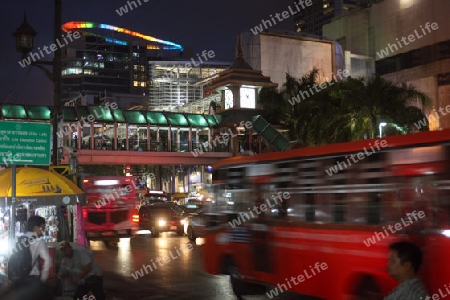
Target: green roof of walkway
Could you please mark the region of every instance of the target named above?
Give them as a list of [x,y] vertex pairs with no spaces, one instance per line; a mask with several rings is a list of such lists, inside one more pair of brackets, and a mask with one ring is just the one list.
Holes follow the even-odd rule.
[[278,131],[260,115],[256,115],[251,119],[254,131],[256,131],[269,143],[278,151],[282,151],[288,149],[289,145],[289,140],[285,137]]
[[[123,123],[162,126],[187,127],[202,128],[218,126],[220,122],[220,116],[171,112],[144,111],[117,109],[111,109],[103,106],[93,105],[89,106],[63,107],[63,117],[65,122],[75,122],[83,120],[88,123],[90,118],[103,123],[112,123],[116,122]],[[12,119],[28,121],[30,120],[51,121],[51,106],[4,104],[2,104],[0,111],[0,119]]]

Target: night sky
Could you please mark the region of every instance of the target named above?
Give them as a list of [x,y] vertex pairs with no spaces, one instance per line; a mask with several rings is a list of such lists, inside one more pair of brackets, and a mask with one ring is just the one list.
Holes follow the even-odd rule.
[[[180,44],[185,48],[190,47],[194,49],[194,54],[206,50],[213,50],[216,55],[215,60],[234,59],[236,36],[239,32],[247,31],[260,23],[262,19],[269,19],[269,15],[286,10],[288,6],[292,4],[293,0],[233,0],[225,1],[199,0],[191,1],[169,0],[140,0],[141,5],[126,14],[119,16],[116,10],[127,4],[127,0],[62,0],[62,22],[75,21],[86,21],[104,23],[128,29]],[[0,57],[2,70],[0,77],[0,102],[12,104],[33,104],[52,105],[53,85],[44,72],[34,67],[30,71],[30,67],[22,68],[18,63],[22,55],[15,50],[15,39],[11,34],[19,27],[23,19],[23,12],[27,13],[28,22],[38,33],[35,39],[35,51],[37,47],[50,46],[53,42],[53,19],[54,0],[21,0],[15,1],[10,0],[2,2],[0,23],[1,27]],[[291,17],[276,25],[273,29],[293,30],[293,18]],[[42,60],[51,60],[53,55],[46,55]]]

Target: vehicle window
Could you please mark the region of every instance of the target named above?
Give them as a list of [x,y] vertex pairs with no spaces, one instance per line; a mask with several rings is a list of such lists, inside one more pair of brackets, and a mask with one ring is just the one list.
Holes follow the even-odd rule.
[[174,205],[171,210],[176,213],[182,213],[183,210],[181,209],[183,208],[177,205]]
[[183,210],[186,212],[191,213],[196,212],[203,207],[202,205],[194,204],[189,204],[185,206]]
[[154,205],[150,205],[146,207],[151,214],[168,214],[172,213],[172,212],[171,208],[167,207],[155,207]]
[[190,209],[198,209],[202,206],[201,205],[195,204],[189,204],[185,206],[185,208]]
[[245,172],[245,168],[240,167],[242,168],[231,168],[228,170],[227,187],[229,189],[242,189],[243,187],[243,183]]

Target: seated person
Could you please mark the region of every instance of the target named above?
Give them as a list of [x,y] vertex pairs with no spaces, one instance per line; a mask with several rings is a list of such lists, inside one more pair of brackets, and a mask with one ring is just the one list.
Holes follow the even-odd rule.
[[60,243],[60,249],[62,256],[61,265],[58,274],[61,278],[67,279],[77,286],[74,299],[81,299],[90,292],[94,295],[96,300],[104,300],[103,283],[103,278],[101,269],[94,260],[90,250],[79,247],[73,248],[67,240]]

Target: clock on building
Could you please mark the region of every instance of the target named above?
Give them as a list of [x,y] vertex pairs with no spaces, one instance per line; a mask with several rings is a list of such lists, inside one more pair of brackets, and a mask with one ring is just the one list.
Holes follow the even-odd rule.
[[256,105],[255,98],[255,89],[251,88],[241,88],[240,91],[240,107],[243,108],[248,108],[255,109]]
[[231,90],[227,89],[225,91],[225,109],[233,108],[234,105],[233,100],[233,92]]

